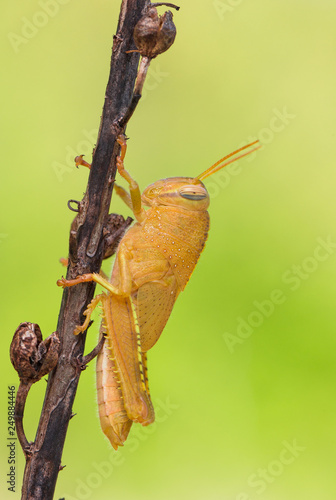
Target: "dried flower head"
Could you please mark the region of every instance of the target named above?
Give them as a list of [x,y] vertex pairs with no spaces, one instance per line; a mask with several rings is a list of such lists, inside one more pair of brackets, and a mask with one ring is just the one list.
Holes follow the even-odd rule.
[[171,11],[167,11],[161,16],[159,16],[156,8],[151,6],[141,18],[136,25],[134,31],[134,41],[141,55],[152,59],[164,52],[173,44],[176,34],[176,28],[173,19],[173,15]]
[[56,332],[52,334],[44,341],[42,341],[42,335],[38,324],[27,322],[20,324],[15,333],[10,348],[10,359],[22,382],[35,382],[48,373],[57,365],[59,350],[60,346],[60,342]]

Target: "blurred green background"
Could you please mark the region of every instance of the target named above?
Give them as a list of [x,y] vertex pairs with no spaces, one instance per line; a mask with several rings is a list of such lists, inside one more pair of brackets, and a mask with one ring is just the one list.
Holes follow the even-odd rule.
[[[185,292],[179,298],[162,338],[149,354],[149,378],[158,422],[145,429],[136,424],[124,448],[115,453],[100,431],[95,396],[94,362],[82,375],[74,407],[77,416],[70,422],[63,458],[66,467],[59,475],[55,498],[78,499],[131,499],[292,500],[296,498],[334,500],[336,496],[335,472],[336,448],[335,351],[336,199],[335,195],[336,5],[334,0],[265,1],[221,0],[202,2],[180,1],[181,10],[173,15],[179,32],[172,49],[152,62],[143,98],[126,131],[130,138],[126,165],[143,188],[157,179],[179,175],[194,176],[250,139],[259,138],[264,147],[256,156],[205,181],[213,198],[210,207],[211,229],[206,248]],[[86,169],[76,170],[72,161],[75,154],[85,153],[88,161],[96,138],[108,75],[112,37],[116,28],[120,1],[51,1],[9,2],[2,9],[2,35],[1,122],[2,156],[0,249],[2,265],[1,405],[1,499],[18,498],[25,459],[17,446],[17,493],[7,491],[5,475],[8,471],[6,441],[7,386],[19,383],[7,356],[11,337],[20,321],[38,322],[45,337],[55,330],[61,295],[55,283],[64,272],[57,259],[67,254],[69,227],[74,215],[65,205],[70,198],[81,199],[89,175]],[[27,404],[25,426],[29,439],[33,440],[46,385],[43,380],[32,389]],[[87,350],[95,345],[99,320],[88,334]],[[128,215],[124,205],[114,197],[112,210]]]

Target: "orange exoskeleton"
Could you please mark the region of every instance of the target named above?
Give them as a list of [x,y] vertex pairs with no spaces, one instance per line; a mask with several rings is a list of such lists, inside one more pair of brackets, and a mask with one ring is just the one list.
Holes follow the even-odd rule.
[[[126,151],[126,142],[124,136],[118,136],[121,152],[117,160],[118,173],[128,182],[130,194],[115,184],[115,191],[132,210],[137,221],[126,233],[119,244],[111,277],[109,281],[99,274],[85,274],[73,280],[62,279],[57,282],[60,287],[73,286],[83,282],[94,281],[102,285],[107,291],[94,298],[85,313],[86,319],[83,325],[76,328],[75,334],[85,331],[89,324],[91,313],[98,303],[102,301],[103,317],[101,333],[107,337],[97,360],[97,382],[99,413],[102,428],[115,450],[125,442],[133,421],[146,426],[155,420],[148,386],[146,353],[156,343],[164,328],[179,294],[185,287],[204,247],[209,228],[209,196],[202,180],[227,165],[258,149],[257,141],[241,148],[220,160],[207,170],[195,178],[181,177],[160,180],[147,187],[141,195],[138,185],[124,168],[123,162]],[[76,157],[76,164],[85,164],[80,157]],[[142,205],[150,206],[146,211]]]

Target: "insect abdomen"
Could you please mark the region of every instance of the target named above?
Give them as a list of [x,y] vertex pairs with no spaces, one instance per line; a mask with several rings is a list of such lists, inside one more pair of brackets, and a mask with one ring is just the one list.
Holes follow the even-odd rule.
[[101,428],[112,444],[113,448],[117,450],[118,446],[122,446],[127,438],[132,422],[127,415],[124,407],[121,390],[116,375],[114,362],[110,358],[110,351],[108,347],[108,341],[106,340],[102,349],[97,358],[96,376],[97,386],[97,393],[99,413]]

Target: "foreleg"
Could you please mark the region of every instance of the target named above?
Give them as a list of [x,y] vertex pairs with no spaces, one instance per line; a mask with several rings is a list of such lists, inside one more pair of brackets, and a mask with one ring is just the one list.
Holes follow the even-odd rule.
[[132,210],[134,215],[138,222],[142,222],[146,217],[146,213],[142,206],[141,197],[141,193],[138,184],[124,168],[124,160],[127,148],[125,136],[119,135],[117,141],[121,147],[120,156],[117,157],[117,166],[119,174],[128,182],[130,191],[130,196],[132,204]]

